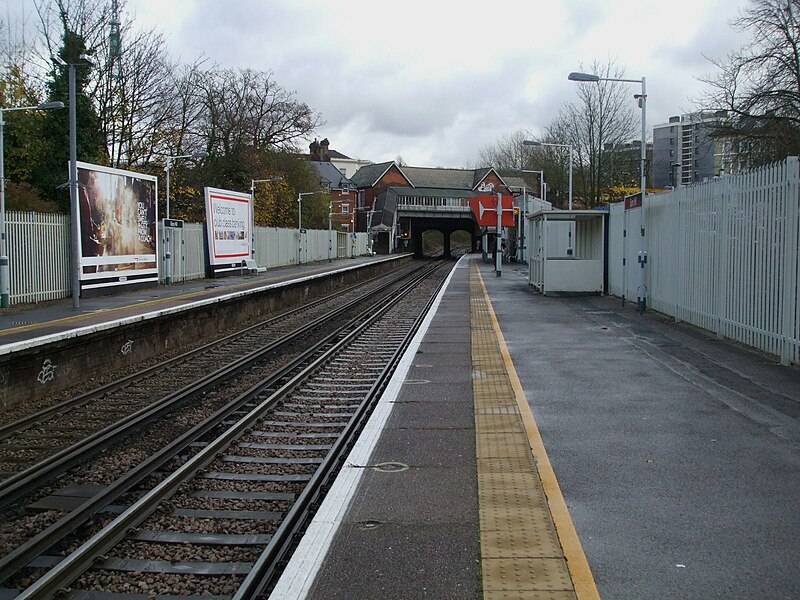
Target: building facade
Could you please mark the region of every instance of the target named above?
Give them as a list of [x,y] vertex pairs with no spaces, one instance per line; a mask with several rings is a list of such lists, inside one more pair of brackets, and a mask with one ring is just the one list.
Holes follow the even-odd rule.
[[355,186],[331,160],[327,145],[327,140],[323,140],[324,147],[315,141],[310,146],[311,152],[310,156],[312,165],[319,177],[321,185],[331,198],[329,209],[330,224],[334,230],[351,232],[355,231],[355,210],[357,202],[357,190]]
[[726,154],[730,153],[730,142],[715,135],[716,128],[726,116],[725,111],[704,111],[671,117],[668,123],[653,126],[653,188],[668,188],[704,182],[718,176],[726,170]]

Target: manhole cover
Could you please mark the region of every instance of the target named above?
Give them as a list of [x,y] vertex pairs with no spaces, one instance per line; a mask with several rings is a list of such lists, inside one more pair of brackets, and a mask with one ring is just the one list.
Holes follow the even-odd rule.
[[409,466],[403,463],[397,462],[388,462],[384,463],[373,465],[372,469],[381,472],[399,472],[407,470]]
[[378,528],[385,523],[379,521],[373,520],[368,520],[357,523],[357,527],[362,530],[372,530]]

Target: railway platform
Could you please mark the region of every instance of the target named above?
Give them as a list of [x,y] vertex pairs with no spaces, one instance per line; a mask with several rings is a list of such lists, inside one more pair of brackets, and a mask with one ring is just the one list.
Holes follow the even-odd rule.
[[109,296],[81,299],[79,308],[73,308],[72,299],[16,307],[0,312],[0,401],[1,411],[22,401],[35,401],[82,384],[89,378],[99,383],[115,372],[182,348],[190,347],[199,340],[223,335],[244,323],[298,304],[307,299],[336,293],[340,285],[370,277],[391,269],[399,262],[412,259],[407,255],[362,257],[273,269],[264,274],[198,280],[169,286],[155,286]]
[[290,281],[352,267],[362,266],[386,258],[378,256],[365,256],[318,263],[309,263],[272,269],[258,274],[219,278],[190,280],[167,286],[161,285],[110,295],[81,299],[79,308],[73,308],[72,298],[33,304],[23,304],[0,311],[0,349],[6,345],[28,341],[47,336],[62,335],[81,329],[116,323],[127,318],[148,314],[154,316],[181,307],[191,307],[200,302],[212,302],[234,294],[244,294],[269,286],[273,286]]
[[463,258],[439,299],[437,311],[418,335],[376,412],[273,592],[271,599],[490,599],[795,598],[800,587],[800,399],[800,371],[779,366],[774,358],[716,339],[713,335],[650,313],[642,316],[613,297],[544,297],[530,292],[522,265],[505,266],[502,278],[474,256]]
[[[273,593],[271,599],[527,599],[796,598],[800,582],[800,369],[781,367],[776,358],[716,339],[713,335],[650,313],[642,316],[609,297],[543,297],[529,290],[524,265],[505,265],[502,276],[474,255],[461,259],[409,351]],[[353,266],[366,266],[382,257],[367,257],[270,271],[265,275],[201,281],[82,301],[80,311],[72,310],[71,301],[9,310],[0,314],[0,349],[104,327],[154,314],[170,317],[177,310]]]

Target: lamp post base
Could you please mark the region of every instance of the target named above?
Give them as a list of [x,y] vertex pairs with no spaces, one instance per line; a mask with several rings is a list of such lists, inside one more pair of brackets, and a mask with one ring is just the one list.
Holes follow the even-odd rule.
[[8,256],[0,256],[0,308],[9,308],[10,304],[10,282],[9,261]]

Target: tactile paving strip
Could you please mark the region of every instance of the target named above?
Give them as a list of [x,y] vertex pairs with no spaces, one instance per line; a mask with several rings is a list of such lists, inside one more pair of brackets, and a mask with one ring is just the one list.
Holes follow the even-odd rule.
[[573,600],[577,598],[565,558],[547,502],[510,379],[503,360],[476,265],[473,263],[470,282],[473,380],[478,472],[478,488],[484,599]]

